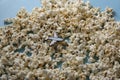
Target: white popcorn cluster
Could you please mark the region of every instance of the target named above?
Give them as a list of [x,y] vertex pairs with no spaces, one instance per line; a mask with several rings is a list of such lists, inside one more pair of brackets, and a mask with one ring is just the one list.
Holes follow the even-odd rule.
[[[110,8],[106,8],[106,10],[101,12],[99,8],[92,7],[89,2],[84,2],[80,0],[42,0],[42,8],[34,8],[30,14],[23,8],[18,12],[16,17],[11,19],[6,19],[13,24],[7,26],[4,28],[0,28],[0,80],[119,80],[120,78],[120,22],[115,21],[113,17],[113,10]],[[54,45],[50,46],[49,45],[51,41],[46,38],[53,36],[54,32],[57,32],[59,37],[65,40],[61,42],[56,42]]]

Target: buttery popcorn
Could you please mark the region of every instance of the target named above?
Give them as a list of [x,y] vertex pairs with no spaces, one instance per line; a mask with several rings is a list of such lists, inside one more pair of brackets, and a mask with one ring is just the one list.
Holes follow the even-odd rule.
[[[6,19],[4,23],[13,23],[2,28],[0,28],[0,80],[8,80],[6,79],[15,80],[52,80],[119,80],[120,78],[120,26],[120,22],[115,21],[113,15],[113,10],[110,8],[106,8],[105,11],[100,11],[100,8],[96,8],[91,6],[89,2],[84,2],[81,0],[42,0],[42,8],[35,8],[29,13],[23,8],[18,12],[15,18]],[[60,35],[58,36],[65,40],[61,42],[56,42],[53,46],[49,46],[50,42],[48,39],[48,37],[53,35],[54,31]]]

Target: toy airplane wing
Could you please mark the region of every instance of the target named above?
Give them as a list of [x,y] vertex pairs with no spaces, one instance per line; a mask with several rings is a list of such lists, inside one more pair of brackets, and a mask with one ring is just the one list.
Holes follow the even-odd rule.
[[55,31],[54,33],[54,37],[57,38],[58,37]]
[[53,45],[56,41],[54,39],[50,44],[50,46]]

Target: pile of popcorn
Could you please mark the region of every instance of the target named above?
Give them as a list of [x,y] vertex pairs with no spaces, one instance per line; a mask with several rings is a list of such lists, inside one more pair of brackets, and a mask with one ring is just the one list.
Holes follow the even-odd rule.
[[[120,22],[115,21],[113,15],[113,10],[110,8],[106,8],[105,11],[101,11],[100,8],[92,7],[89,2],[86,2],[78,0],[42,0],[42,7],[33,9],[32,12],[28,12],[23,8],[18,12],[15,18],[8,19],[6,20],[13,23],[3,28],[0,28],[0,80],[120,80]],[[61,42],[56,42],[54,45],[50,46],[51,40],[48,40],[48,37],[52,37],[55,31],[59,36],[65,40]]]

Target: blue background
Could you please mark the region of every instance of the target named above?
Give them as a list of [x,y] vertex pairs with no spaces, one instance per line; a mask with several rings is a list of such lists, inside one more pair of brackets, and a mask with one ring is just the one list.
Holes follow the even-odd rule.
[[[41,0],[0,0],[0,25],[1,27],[4,26],[4,19],[9,18],[15,17],[17,12],[18,12],[21,7],[25,7],[28,12],[31,12],[34,7],[40,7],[41,6],[40,1]],[[106,7],[109,7],[114,9],[115,13],[115,18],[118,22],[120,19],[120,0],[89,0],[92,5],[96,7],[100,7],[102,9],[100,10],[105,10]],[[86,1],[88,0],[84,0]]]
[[21,7],[23,7],[29,12],[31,12],[34,7],[40,7],[41,6],[40,1],[41,0],[0,0],[0,26],[2,27],[4,24],[4,19],[8,18],[12,18],[16,16],[17,12],[19,11]]

